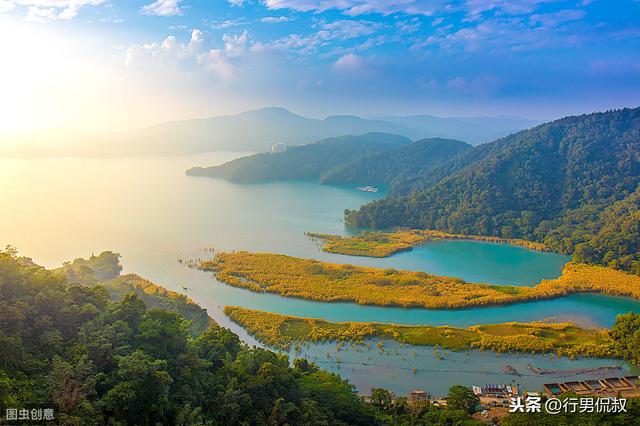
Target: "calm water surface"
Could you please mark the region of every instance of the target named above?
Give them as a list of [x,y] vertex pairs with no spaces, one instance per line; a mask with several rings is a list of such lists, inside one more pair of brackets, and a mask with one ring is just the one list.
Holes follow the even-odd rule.
[[[240,185],[212,179],[186,177],[183,171],[190,166],[219,164],[241,155],[237,153],[212,153],[185,157],[111,159],[0,159],[0,244],[11,244],[40,264],[53,268],[68,260],[109,249],[121,253],[125,272],[135,272],[171,289],[182,292],[187,286],[189,296],[208,309],[211,316],[250,342],[255,343],[242,329],[229,322],[221,310],[227,304],[294,315],[319,317],[337,321],[349,320],[464,325],[505,321],[527,321],[546,318],[570,319],[586,325],[610,326],[618,312],[640,311],[639,302],[620,298],[582,295],[553,300],[498,307],[453,311],[369,307],[350,304],[327,304],[254,293],[220,284],[206,273],[189,269],[178,264],[177,259],[208,256],[204,249],[266,251],[333,262],[426,271],[437,274],[455,276],[472,281],[502,284],[533,285],[541,279],[558,276],[567,256],[496,244],[466,241],[444,241],[432,243],[386,259],[375,259],[326,254],[321,251],[318,244],[305,236],[305,232],[346,233],[342,217],[344,208],[352,209],[384,195],[361,192],[349,187],[332,187],[313,184],[284,182],[252,185]],[[398,370],[384,380],[397,383]],[[353,368],[366,375],[371,372]],[[481,364],[485,362],[473,355]]]
[[[382,352],[376,348],[376,341],[371,341],[371,348],[364,345],[346,345],[339,349],[335,343],[316,344],[301,348],[300,352],[291,351],[290,357],[303,357],[324,368],[340,374],[358,387],[359,392],[367,395],[372,387],[383,387],[391,390],[397,395],[406,395],[410,390],[423,389],[436,396],[445,396],[451,384],[458,384],[467,386],[489,384],[517,384],[522,390],[539,391],[545,383],[563,382],[623,375],[640,374],[640,369],[614,360],[596,359],[585,359],[573,360],[552,355],[506,354],[499,354],[474,350],[461,352],[441,350],[435,352],[433,348],[402,345],[392,341],[384,341]],[[571,369],[583,368],[616,367],[620,369],[578,374]],[[539,368],[555,371],[551,374],[537,375],[528,369],[528,365]],[[516,369],[519,375],[506,374],[503,370],[504,365],[509,365]]]

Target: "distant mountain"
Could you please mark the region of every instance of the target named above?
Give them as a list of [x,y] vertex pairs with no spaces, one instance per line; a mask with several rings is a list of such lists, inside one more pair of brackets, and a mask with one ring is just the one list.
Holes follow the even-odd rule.
[[319,180],[322,174],[343,163],[362,157],[374,156],[410,144],[411,140],[403,136],[383,133],[368,133],[360,136],[343,136],[325,139],[315,143],[299,146],[289,147],[285,152],[275,153],[263,153],[237,159],[219,166],[205,168],[195,167],[188,170],[187,174],[191,176],[203,176],[223,178],[227,180],[238,182],[255,182],[259,181],[292,179],[307,180]]
[[375,120],[367,120],[352,116],[332,116],[323,120],[308,118],[295,114],[283,108],[271,107],[249,111],[235,115],[228,115],[209,118],[168,122],[145,128],[111,135],[101,138],[86,145],[88,155],[158,155],[187,154],[222,150],[267,152],[273,144],[283,143],[289,146],[310,143],[321,139],[351,134],[362,134],[370,132],[383,132],[401,134],[412,134],[410,130],[401,125]]
[[307,144],[324,138],[377,132],[399,134],[414,140],[430,137],[455,138],[474,144],[491,140],[496,136],[529,127],[534,124],[531,120],[512,118],[441,118],[429,116],[391,117],[384,119],[365,119],[351,115],[330,116],[324,119],[307,118],[278,107],[269,107],[231,115],[167,122],[144,128],[84,139],[65,151],[66,155],[105,156],[160,155],[187,154],[224,150],[261,152],[268,151],[273,144],[283,143],[289,146]]
[[347,221],[353,225],[377,228],[397,226],[438,229],[454,233],[493,235],[542,241],[559,251],[575,254],[578,260],[584,259],[640,273],[638,194],[640,181],[640,107],[564,118],[465,151],[423,176],[416,176],[396,184],[390,197],[347,213]]
[[391,116],[380,118],[384,121],[392,123],[411,129],[422,138],[435,137],[450,138],[465,141],[474,145],[491,141],[518,131],[529,128],[541,123],[540,122],[519,117],[454,117],[444,118],[428,115],[415,115],[413,116]]

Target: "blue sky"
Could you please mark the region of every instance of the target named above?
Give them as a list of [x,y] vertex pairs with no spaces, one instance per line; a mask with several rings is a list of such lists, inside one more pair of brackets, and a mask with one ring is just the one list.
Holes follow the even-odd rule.
[[[14,88],[14,96],[20,96],[20,79],[25,67],[50,67],[62,77],[51,80],[61,88],[44,99],[34,98],[30,104],[81,103],[82,114],[69,104],[67,113],[41,127],[59,127],[59,119],[67,126],[89,121],[92,108],[104,117],[92,126],[129,127],[165,120],[234,112],[267,105],[279,105],[313,117],[342,112],[370,116],[423,113],[445,116],[468,115],[519,115],[543,120],[573,113],[640,105],[640,2],[636,0],[249,0],[126,0],[0,0],[0,47],[20,43],[20,34],[39,34],[6,60],[14,64],[13,74],[0,75],[0,80]],[[41,62],[34,58],[52,54],[46,40],[58,40],[52,50],[62,52],[56,58]],[[16,106],[6,106],[0,112],[11,113]],[[86,81],[86,89],[77,89],[78,81]],[[20,62],[26,50],[30,60]],[[72,92],[70,100],[62,94]]]

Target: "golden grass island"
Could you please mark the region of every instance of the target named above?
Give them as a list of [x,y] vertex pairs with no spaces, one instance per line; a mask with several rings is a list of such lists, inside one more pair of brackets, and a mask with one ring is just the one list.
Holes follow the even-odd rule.
[[267,345],[286,350],[295,342],[316,342],[331,341],[361,343],[368,339],[376,338],[394,340],[400,343],[422,346],[434,346],[457,351],[473,349],[489,350],[499,352],[552,353],[566,356],[615,357],[613,342],[607,329],[584,329],[570,323],[552,323],[538,322],[524,323],[512,322],[499,324],[479,325],[463,328],[458,328],[447,326],[409,325],[357,322],[330,322],[320,319],[294,317],[267,312],[247,309],[235,306],[226,306],[225,313],[231,320],[245,328],[248,332]]
[[365,231],[353,236],[344,236],[307,232],[308,236],[323,243],[322,250],[329,253],[369,257],[388,257],[399,252],[410,250],[418,245],[437,240],[469,240],[509,244],[519,246],[538,251],[552,251],[542,243],[532,242],[527,240],[475,235],[455,234],[434,230],[408,229],[398,229],[392,232],[372,231]]
[[454,309],[506,304],[558,297],[576,293],[589,292],[640,298],[640,277],[604,267],[572,263],[566,264],[560,277],[542,281],[533,287],[472,283],[456,278],[440,276],[419,272],[335,264],[271,253],[253,253],[241,251],[231,253],[217,252],[212,259],[196,263],[199,269],[212,272],[217,279],[229,285],[248,289],[252,291],[273,293],[286,297],[293,297],[326,302],[347,302],[365,305],[390,306],[435,309]]

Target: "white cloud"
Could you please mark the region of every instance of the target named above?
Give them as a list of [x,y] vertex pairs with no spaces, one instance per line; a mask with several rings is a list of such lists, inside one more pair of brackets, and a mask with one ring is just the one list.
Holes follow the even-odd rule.
[[0,14],[8,12],[14,9],[15,5],[12,1],[6,0],[0,0]]
[[563,10],[556,12],[552,13],[540,14],[534,14],[529,17],[529,21],[532,25],[539,24],[544,27],[556,27],[562,24],[567,22],[579,20],[586,16],[586,12],[582,10]]
[[565,0],[262,0],[267,8],[273,10],[287,9],[305,12],[323,12],[331,10],[336,10],[348,15],[355,16],[373,13],[387,15],[398,13],[413,15],[433,16],[439,14],[458,12],[465,12],[470,19],[474,19],[487,12],[491,12],[503,15],[515,15],[531,13],[544,3],[561,2]]
[[414,18],[410,21],[400,21],[396,22],[396,28],[401,32],[406,34],[407,33],[412,33],[418,31],[420,28],[420,22],[416,20],[418,18]]
[[53,20],[70,20],[77,16],[80,9],[86,6],[96,6],[105,2],[105,0],[0,0],[0,13],[14,10],[17,6],[26,7],[27,14],[25,19],[30,21],[45,22]]
[[228,0],[228,2],[231,6],[240,7],[244,5],[244,1],[246,0]]
[[[328,56],[339,55],[367,49],[375,39],[379,45],[379,30],[383,28],[390,29],[389,25],[395,25],[394,34],[388,34],[383,42],[409,43],[413,45],[412,51],[422,56],[426,54],[425,47],[436,47],[451,51],[457,49],[468,51],[486,49],[491,52],[529,50],[551,46],[577,45],[586,37],[583,33],[567,32],[561,28],[562,24],[581,19],[587,14],[581,10],[562,10],[549,13],[535,13],[546,4],[564,2],[568,0],[324,0],[261,0],[268,9],[275,10],[288,9],[297,11],[320,13],[328,11],[338,11],[345,15],[394,14],[394,22],[383,26],[379,23],[357,19],[344,19],[331,22],[316,19],[315,32],[290,34],[268,42],[256,43],[255,49],[279,49],[295,55],[315,53],[324,48],[331,47],[332,51]],[[370,40],[357,46],[345,45],[341,49],[330,46],[334,40],[348,40],[364,36]],[[416,15],[431,16],[429,31],[421,32],[425,19]],[[458,20],[458,25],[443,23]]]
[[204,35],[202,31],[198,29],[193,29],[191,35],[190,41],[188,45],[187,46],[190,51],[199,51],[202,44],[204,39]]
[[237,35],[223,34],[223,40],[227,57],[237,57],[241,55],[244,51],[246,47],[248,39],[248,33],[245,29],[241,34]]
[[339,20],[328,23],[321,24],[322,30],[331,32],[325,37],[328,39],[348,39],[371,35],[383,26],[380,24],[375,22],[359,20]]
[[155,72],[159,67],[178,68],[185,66],[200,66],[209,71],[213,72],[223,79],[231,78],[234,74],[234,67],[230,60],[239,56],[243,53],[249,36],[246,31],[239,35],[223,35],[224,49],[204,49],[205,37],[203,31],[194,28],[188,43],[179,43],[175,36],[169,36],[161,42],[155,42],[144,44],[133,44],[127,49],[125,64],[130,67],[137,66],[150,66]]
[[562,0],[466,0],[466,6],[468,13],[472,18],[476,18],[487,12],[498,12],[499,14],[510,15],[518,15],[531,13],[536,10],[539,6],[545,3],[554,3],[564,1]]
[[308,35],[292,34],[279,38],[269,43],[259,43],[254,48],[259,50],[270,49],[281,50],[296,54],[308,54],[313,52],[322,47],[330,45],[335,40],[350,40],[369,36],[373,34],[383,27],[382,24],[370,21],[360,20],[336,20],[338,21],[326,22],[322,21],[316,25],[317,31]]
[[159,62],[170,63],[187,59],[194,58],[201,50],[203,40],[203,32],[198,29],[194,29],[191,34],[191,37],[188,43],[178,43],[175,36],[169,36],[161,42],[156,42],[144,44],[133,44],[127,49],[125,62],[127,66],[133,65],[144,62]]
[[338,10],[348,15],[355,16],[370,13],[377,13],[386,15],[394,13],[403,12],[409,14],[424,15],[431,16],[437,11],[442,9],[448,2],[444,0],[434,0],[430,1],[418,0],[398,0],[394,1],[384,0],[263,0],[266,7],[273,10],[284,9],[288,9],[306,12],[323,12],[329,10]]
[[230,19],[219,21],[218,20],[206,21],[212,29],[225,29],[233,27],[247,25],[247,22],[244,21],[244,18],[237,19]]
[[182,9],[180,8],[180,4],[183,0],[157,0],[152,3],[146,5],[142,7],[141,12],[146,15],[161,16],[169,17],[179,15],[182,13]]
[[342,56],[334,62],[333,67],[336,70],[342,72],[360,72],[366,68],[366,63],[364,59],[360,56],[354,53],[350,53]]
[[197,62],[202,65],[207,69],[215,73],[225,79],[231,79],[234,75],[234,69],[220,49],[212,49],[206,52],[200,53],[197,56]]
[[[467,19],[460,28],[452,25],[436,26],[432,34],[426,37],[414,39],[413,51],[422,54],[424,48],[433,48],[440,52],[471,51],[483,51],[493,53],[503,53],[521,51],[528,51],[542,48],[576,46],[584,43],[589,37],[588,32],[567,32],[561,24],[582,19],[587,14],[581,10],[563,10],[552,13],[527,15],[514,15],[504,14],[486,17],[480,20]],[[518,3],[520,8],[511,11],[531,10],[525,7],[541,1],[523,0],[513,3],[514,8]],[[486,7],[497,4],[502,4],[502,0],[471,0],[478,4],[482,3]]]
[[261,19],[261,22],[266,23],[281,23],[290,21],[291,19],[285,16],[280,16],[276,17],[272,16],[268,16]]

